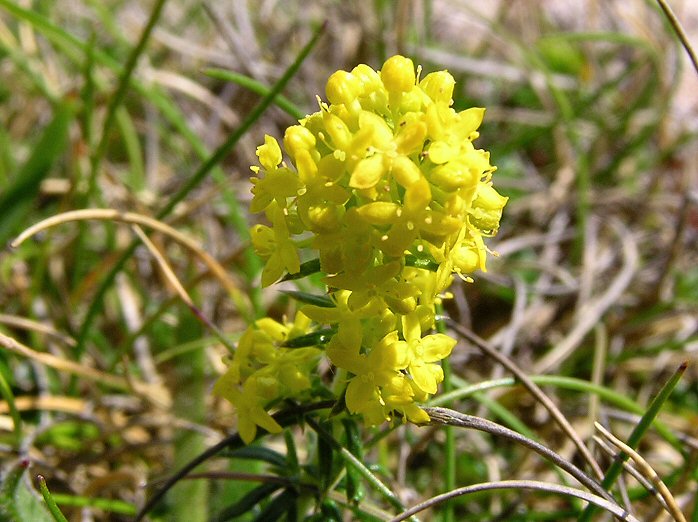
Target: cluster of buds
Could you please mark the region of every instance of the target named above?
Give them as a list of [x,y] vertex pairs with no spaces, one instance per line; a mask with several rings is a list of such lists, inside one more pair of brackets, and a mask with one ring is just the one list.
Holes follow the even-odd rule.
[[[298,274],[304,261],[318,259],[330,299],[323,306],[307,304],[301,308],[294,325],[282,325],[265,318],[252,325],[241,342],[229,370],[217,384],[216,391],[236,405],[242,437],[250,441],[258,425],[270,431],[280,430],[264,408],[273,400],[301,397],[311,384],[307,373],[323,352],[337,370],[337,393],[342,395],[349,412],[362,415],[368,424],[378,424],[396,415],[419,424],[429,418],[418,405],[435,392],[444,375],[439,362],[449,355],[457,341],[444,334],[434,334],[435,305],[450,285],[454,274],[469,281],[469,273],[485,269],[487,250],[482,238],[496,234],[506,199],[492,187],[489,153],[473,146],[485,109],[471,108],[457,113],[452,107],[455,79],[446,71],[433,72],[420,79],[411,60],[399,55],[389,58],[379,72],[360,64],[350,72],[336,71],[329,79],[325,90],[329,104],[319,100],[319,110],[287,129],[283,140],[286,162],[278,142],[269,135],[257,150],[260,166],[254,166],[252,212],[264,212],[272,226],[258,224],[250,229],[254,248],[266,261],[262,276],[263,287],[270,285],[286,274]],[[323,347],[288,348],[288,340],[322,329],[335,333]],[[291,360],[297,371],[290,376],[283,373]]]

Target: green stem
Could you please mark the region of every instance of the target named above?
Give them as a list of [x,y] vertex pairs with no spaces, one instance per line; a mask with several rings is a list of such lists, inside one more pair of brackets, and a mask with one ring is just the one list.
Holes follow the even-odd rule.
[[130,54],[123,69],[117,88],[109,103],[100,141],[92,158],[90,175],[87,194],[87,202],[95,191],[98,172],[100,165],[106,151],[110,131],[117,116],[117,110],[121,105],[130,86],[133,73],[140,57],[143,53],[153,30],[159,19],[162,11],[167,0],[157,0],[151,12],[150,16],[138,42]]
[[45,478],[41,475],[38,476],[40,486],[40,490],[46,504],[51,515],[56,522],[68,522],[67,520],[60,510],[50,492],[48,489]]
[[[455,432],[452,426],[445,426],[445,456],[444,483],[446,491],[453,491],[456,487],[456,461],[455,438]],[[453,390],[451,361],[447,358],[442,361],[442,367],[444,375],[443,386],[443,393],[447,394]],[[442,522],[455,522],[455,512],[453,502],[444,502]],[[438,333],[446,334],[446,326],[443,320],[437,319],[435,323],[435,327]],[[435,304],[435,312],[437,317],[443,316],[443,307],[441,303]]]
[[360,473],[367,482],[397,510],[403,511],[404,507],[396,495],[374,474],[367,468],[365,464],[355,457],[348,449],[343,447],[334,437],[317,423],[314,419],[308,417],[304,420],[312,429],[336,451],[337,451],[346,462]]

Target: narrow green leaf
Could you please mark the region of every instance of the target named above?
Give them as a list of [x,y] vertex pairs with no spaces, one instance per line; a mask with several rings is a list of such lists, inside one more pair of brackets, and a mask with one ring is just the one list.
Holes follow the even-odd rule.
[[[317,446],[318,478],[320,485],[322,491],[326,490],[333,482],[334,453],[332,445],[330,441],[323,437],[319,437],[317,441]],[[331,429],[331,422],[325,422],[320,424],[323,430]]]
[[283,343],[282,347],[293,348],[298,348],[323,345],[328,343],[337,332],[337,328],[327,328],[316,331],[312,333],[290,339]]
[[286,463],[286,458],[278,452],[266,447],[250,445],[238,449],[228,454],[232,458],[262,461],[281,468],[285,467]]
[[244,497],[234,504],[225,509],[211,520],[215,522],[224,522],[239,517],[253,509],[256,505],[265,499],[270,497],[273,493],[282,487],[279,483],[266,483],[259,486],[248,493]]
[[[210,77],[237,84],[261,96],[267,95],[271,91],[269,87],[254,79],[244,75],[228,70],[216,68],[205,68],[202,73]],[[303,118],[305,114],[300,108],[283,95],[278,95],[274,102],[276,105],[296,120]]]
[[68,143],[68,130],[73,117],[73,107],[67,102],[57,106],[52,120],[43,131],[33,148],[31,154],[18,172],[14,181],[7,189],[0,194],[0,244],[5,244],[12,236],[17,234],[24,223],[33,203],[38,195],[41,182],[49,173],[53,165],[67,149]]
[[108,512],[130,516],[136,515],[136,509],[133,504],[118,499],[100,498],[95,498],[65,494],[55,493],[51,495],[57,503],[62,506],[79,507],[88,507]]
[[282,277],[281,281],[287,281],[300,279],[313,274],[317,273],[321,271],[321,264],[319,259],[312,259],[301,264],[299,272],[295,274],[287,274]]
[[287,450],[286,449],[285,470],[288,475],[294,476],[300,473],[300,466],[293,434],[290,430],[286,429],[284,432],[284,437]]
[[38,477],[41,493],[48,508],[53,518],[57,522],[68,522],[66,518],[63,514],[58,507],[47,486],[45,478],[41,474]]
[[273,522],[277,520],[280,520],[283,515],[296,510],[297,500],[297,493],[290,489],[286,489],[266,506],[264,510],[253,520],[256,522]]
[[[360,432],[356,422],[353,418],[343,418],[342,423],[345,431],[346,439],[346,446],[350,453],[360,460],[363,460],[363,443],[361,439]],[[361,474],[352,466],[345,463],[346,477],[346,493],[348,502],[356,504],[360,502],[364,496]]]

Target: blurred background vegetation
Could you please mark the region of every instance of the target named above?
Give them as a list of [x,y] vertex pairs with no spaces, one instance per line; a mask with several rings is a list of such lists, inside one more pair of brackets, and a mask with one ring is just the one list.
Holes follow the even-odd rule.
[[[651,397],[684,360],[695,362],[698,345],[698,81],[671,27],[655,3],[641,0],[509,1],[425,0],[204,2],[196,0],[0,0],[0,241],[5,244],[35,222],[73,209],[104,208],[156,217],[191,239],[226,268],[222,276],[170,235],[146,230],[201,312],[233,342],[253,317],[290,314],[293,304],[275,288],[259,291],[260,262],[250,251],[246,228],[258,218],[248,215],[250,166],[265,133],[281,138],[297,106],[301,114],[315,111],[329,73],[365,62],[375,68],[397,51],[429,71],[447,69],[456,77],[455,108],[487,107],[478,146],[490,151],[498,189],[510,198],[499,234],[488,246],[499,255],[472,284],[455,284],[447,310],[454,320],[485,338],[532,375],[554,375],[545,388],[585,440],[591,437],[596,418],[626,439]],[[114,218],[60,224],[0,256],[0,458],[7,474],[31,462],[29,477],[43,474],[61,509],[72,520],[130,520],[149,494],[148,487],[222,438],[233,427],[230,407],[209,393],[227,350],[179,297],[131,226]],[[464,342],[451,356],[455,389],[466,390],[450,407],[488,417],[535,436],[572,460],[575,448],[555,429],[546,410],[515,385],[499,386],[480,394],[467,393],[467,385],[509,377],[501,367]],[[695,514],[698,438],[698,373],[692,364],[659,415],[666,431],[649,430],[639,450],[669,485],[682,509]],[[406,506],[443,491],[443,431],[438,429],[384,428],[364,433],[366,459]],[[522,449],[480,433],[464,431],[457,434],[457,486],[508,477],[559,480],[551,469]],[[458,520],[566,520],[580,507],[567,500],[538,494],[497,492],[464,498],[456,505]],[[152,520],[208,521],[253,488],[243,482],[209,477],[183,481],[150,516]],[[229,141],[268,89],[283,75],[320,24],[327,21],[326,32],[282,92],[292,109],[272,106],[234,141]],[[208,471],[265,473],[264,462],[221,459],[209,462]],[[631,480],[627,490],[643,520],[653,520],[657,503]],[[698,11],[691,1],[671,3],[696,43]],[[25,479],[9,495],[24,495],[32,486]],[[262,513],[264,502],[245,515],[250,520]],[[305,433],[293,431],[302,451]],[[572,377],[587,383],[574,389]],[[590,393],[592,383],[604,393]]]

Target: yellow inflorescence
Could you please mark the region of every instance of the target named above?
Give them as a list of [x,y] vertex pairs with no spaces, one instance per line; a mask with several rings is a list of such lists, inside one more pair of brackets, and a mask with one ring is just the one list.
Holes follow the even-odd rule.
[[[473,146],[485,109],[471,108],[457,113],[451,106],[455,81],[447,71],[434,72],[420,79],[411,60],[400,55],[389,58],[378,72],[366,65],[332,74],[325,89],[329,103],[320,102],[320,109],[287,129],[282,143],[289,161],[284,161],[280,144],[269,135],[257,150],[260,164],[254,170],[252,212],[265,212],[272,226],[257,225],[251,229],[254,248],[266,260],[261,283],[267,287],[286,273],[299,273],[302,258],[318,257],[335,308],[305,305],[301,311],[309,320],[305,334],[319,327],[335,327],[336,333],[324,351],[334,366],[342,370],[346,380],[345,401],[349,412],[362,414],[369,424],[378,424],[396,413],[414,422],[427,421],[427,414],[416,405],[435,392],[443,377],[439,362],[449,355],[456,341],[444,334],[428,334],[434,325],[434,303],[450,284],[454,273],[465,279],[475,270],[485,270],[487,249],[482,238],[496,234],[506,200],[492,186],[489,153]],[[281,379],[277,370],[285,350],[277,340],[275,358],[246,375],[233,364],[216,390],[236,405],[243,439],[252,440],[257,425],[271,431],[278,429],[264,408],[272,399],[295,396],[304,386],[268,385],[261,381]],[[317,349],[302,358],[307,369],[317,358]],[[251,337],[267,330],[259,323],[250,327]],[[428,269],[415,260],[432,261]]]

